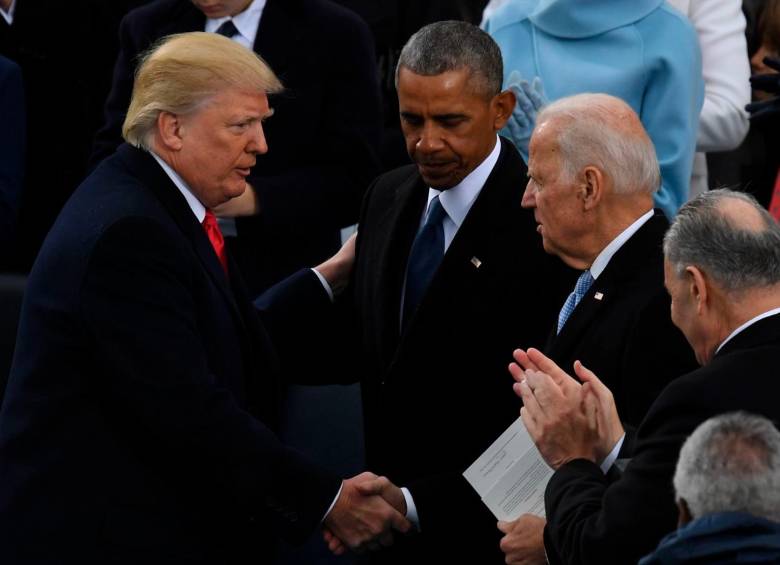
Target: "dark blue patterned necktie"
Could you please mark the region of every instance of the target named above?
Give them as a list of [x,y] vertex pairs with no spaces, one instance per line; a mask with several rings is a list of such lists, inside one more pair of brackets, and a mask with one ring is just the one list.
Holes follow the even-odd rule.
[[215,33],[222,35],[226,37],[231,38],[237,34],[238,34],[238,30],[232,20],[233,19],[228,19],[219,26]]
[[407,325],[417,307],[444,255],[444,242],[443,219],[447,214],[436,195],[431,201],[425,223],[418,233],[412,245],[408,261],[403,312],[403,327]]

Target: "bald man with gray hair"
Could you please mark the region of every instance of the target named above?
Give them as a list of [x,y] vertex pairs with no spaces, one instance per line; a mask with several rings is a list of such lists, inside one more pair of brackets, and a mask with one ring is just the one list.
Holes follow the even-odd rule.
[[539,350],[516,351],[517,364],[510,369],[517,380],[515,390],[524,400],[521,417],[544,458],[555,470],[545,492],[546,522],[533,516],[521,516],[504,546],[508,563],[542,563],[545,548],[551,564],[632,563],[653,549],[664,535],[675,529],[678,514],[671,482],[681,445],[697,426],[711,417],[740,409],[780,422],[780,382],[775,375],[780,352],[780,227],[751,196],[726,190],[716,190],[704,194],[682,207],[664,240],[665,284],[671,298],[671,320],[682,330],[703,367],[676,379],[664,389],[639,427],[633,457],[622,473],[613,467],[605,475],[599,463],[624,433],[612,394],[595,374],[578,362],[574,369],[583,385],[579,385]]
[[665,537],[654,552],[641,560],[640,565],[659,565],[663,563],[720,562],[780,563],[780,432],[767,418],[743,412],[734,412],[710,418],[698,427],[683,445],[674,475],[674,485],[679,512],[679,529]]

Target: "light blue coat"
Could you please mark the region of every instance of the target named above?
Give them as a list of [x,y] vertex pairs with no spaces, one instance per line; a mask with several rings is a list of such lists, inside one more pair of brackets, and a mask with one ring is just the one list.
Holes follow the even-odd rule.
[[699,118],[704,92],[699,46],[695,32],[685,17],[660,0],[510,0],[483,23],[483,27],[498,43],[504,59],[504,81],[515,69],[529,82],[536,76],[540,77],[549,100],[585,92],[603,92],[622,98],[636,111],[654,144],[661,169],[662,185],[655,198],[656,205],[672,218],[682,204],[687,200]]

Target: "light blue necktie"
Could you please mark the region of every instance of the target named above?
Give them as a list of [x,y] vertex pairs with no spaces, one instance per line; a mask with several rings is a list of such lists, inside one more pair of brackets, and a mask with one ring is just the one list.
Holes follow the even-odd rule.
[[444,240],[443,219],[447,214],[440,202],[438,195],[431,200],[428,210],[426,221],[418,233],[412,245],[408,261],[402,323],[405,327],[417,307],[442,259],[444,254]]
[[574,291],[569,295],[560,312],[558,319],[557,333],[559,333],[568,319],[575,309],[594,281],[589,270],[585,270],[579,277],[576,283]]

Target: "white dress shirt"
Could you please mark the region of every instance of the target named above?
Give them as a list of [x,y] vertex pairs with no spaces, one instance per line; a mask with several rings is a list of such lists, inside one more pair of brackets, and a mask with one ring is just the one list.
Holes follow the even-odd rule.
[[0,9],[0,14],[10,27],[12,25],[16,4],[16,0],[12,0],[9,7],[8,7],[7,11],[1,8]]
[[199,223],[203,223],[206,213],[206,208],[194,194],[186,183],[173,168],[170,167],[163,159],[153,152],[149,151],[152,156],[158,163],[180,192],[181,192]]

